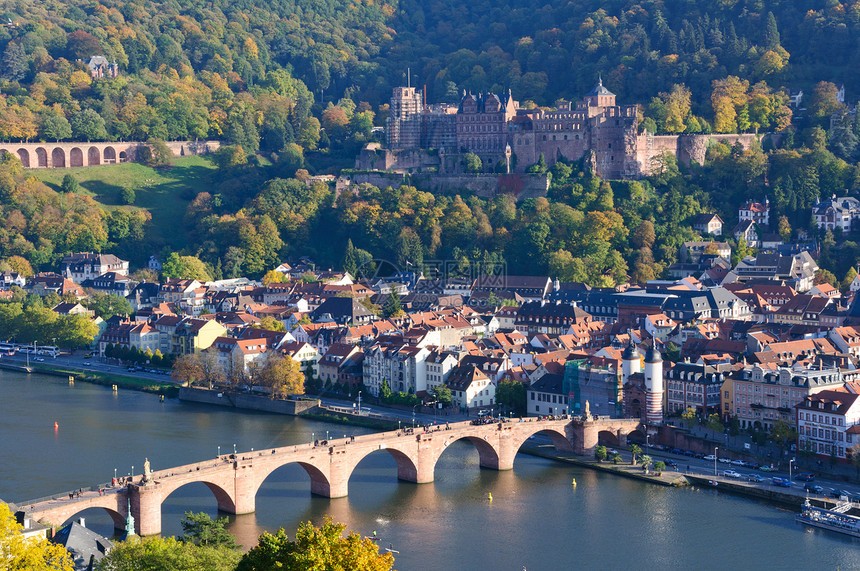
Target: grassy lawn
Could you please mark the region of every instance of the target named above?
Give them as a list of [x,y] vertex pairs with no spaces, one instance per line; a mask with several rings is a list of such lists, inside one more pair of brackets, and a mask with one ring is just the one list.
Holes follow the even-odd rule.
[[124,188],[132,188],[137,196],[133,207],[148,210],[152,216],[152,232],[166,243],[177,249],[185,246],[186,238],[185,233],[177,230],[182,228],[184,214],[188,203],[196,194],[210,188],[210,177],[216,167],[206,158],[197,156],[188,156],[175,159],[171,168],[155,169],[136,163],[88,167],[47,169],[30,169],[28,173],[40,179],[51,188],[60,191],[63,177],[70,173],[79,181],[82,194],[90,195],[108,210],[122,207],[121,194]]

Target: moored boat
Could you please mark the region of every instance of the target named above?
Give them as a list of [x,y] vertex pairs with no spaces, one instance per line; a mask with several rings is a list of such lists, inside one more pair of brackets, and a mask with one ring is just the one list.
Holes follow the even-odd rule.
[[860,517],[846,514],[852,507],[851,502],[841,502],[831,509],[813,506],[807,498],[802,507],[801,513],[797,514],[795,520],[804,524],[857,537],[860,537]]

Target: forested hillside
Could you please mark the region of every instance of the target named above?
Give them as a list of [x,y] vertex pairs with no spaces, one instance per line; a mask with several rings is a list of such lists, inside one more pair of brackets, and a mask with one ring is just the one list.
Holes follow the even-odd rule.
[[[80,193],[74,180],[46,187],[9,158],[0,167],[0,258],[28,271],[51,270],[64,252],[87,249],[116,251],[140,265],[151,254],[181,249],[171,268],[207,277],[253,276],[289,257],[309,254],[325,265],[353,264],[370,256],[420,264],[421,259],[505,260],[512,272],[543,273],[605,285],[657,276],[678,258],[680,243],[696,237],[689,224],[697,213],[717,212],[731,230],[743,199],[771,199],[771,230],[791,239],[808,234],[822,246],[821,265],[842,277],[860,252],[856,236],[818,232],[810,224],[810,208],[818,197],[859,192],[858,145],[860,122],[836,98],[837,84],[845,84],[849,104],[860,95],[860,80],[851,72],[860,60],[860,4],[808,1],[738,2],[554,0],[548,3],[488,0],[319,1],[104,1],[74,2],[20,0],[1,13],[0,137],[7,139],[147,139],[220,138],[225,143],[195,185],[178,183],[188,177],[165,170],[163,192],[172,192],[166,218],[149,204],[157,194],[134,186],[137,178],[82,182],[82,188],[102,203]],[[307,174],[346,165],[385,117],[391,86],[403,83],[409,66],[417,85],[427,84],[430,101],[453,100],[461,90],[512,90],[517,100],[551,106],[558,97],[577,99],[592,87],[599,73],[623,103],[641,103],[645,127],[654,132],[783,131],[776,148],[710,146],[705,164],[686,167],[668,161],[651,179],[630,183],[600,181],[577,162],[556,163],[548,198],[516,203],[509,197],[435,196],[410,187],[392,190],[367,187],[339,196],[323,184],[305,185]],[[85,61],[101,54],[120,66],[116,79],[92,79]],[[795,115],[788,105],[787,88],[804,89],[806,111]],[[749,251],[736,244],[736,255]]]
[[[124,139],[213,137],[274,153],[293,141],[307,150],[316,147],[319,125],[308,116],[322,117],[322,103],[349,97],[364,111],[380,112],[393,86],[404,82],[407,66],[412,68],[416,85],[427,84],[430,101],[452,100],[463,88],[478,91],[512,89],[517,99],[550,106],[558,97],[577,98],[592,87],[599,73],[622,102],[647,104],[659,93],[671,93],[677,84],[688,88],[692,115],[698,118],[691,130],[773,129],[785,126],[773,109],[757,112],[771,117],[763,121],[720,121],[714,81],[731,81],[730,75],[747,82],[742,102],[733,94],[734,105],[755,114],[755,93],[771,98],[758,104],[779,107],[785,101],[772,96],[784,88],[804,88],[808,94],[819,80],[845,84],[849,93],[858,93],[860,81],[851,71],[860,63],[860,45],[854,40],[860,31],[860,4],[813,1],[655,1],[583,0],[539,2],[483,0],[456,2],[449,0],[358,1],[340,0],[290,1],[94,1],[23,0],[5,6],[0,37],[3,52],[0,136],[6,139]],[[119,64],[120,78],[92,81],[84,64],[95,54]],[[660,109],[649,110],[660,130],[677,131],[679,126],[661,124]]]

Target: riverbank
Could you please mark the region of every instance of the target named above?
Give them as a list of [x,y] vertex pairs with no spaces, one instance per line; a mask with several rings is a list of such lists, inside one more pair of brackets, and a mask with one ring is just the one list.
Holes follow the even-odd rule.
[[28,367],[12,363],[0,362],[0,369],[26,373],[40,374],[71,379],[75,382],[79,381],[104,386],[111,386],[115,385],[119,388],[158,394],[167,397],[177,397],[180,388],[170,383],[162,383],[150,380],[125,375],[95,371],[82,370],[74,367],[52,365],[47,362],[33,362]]
[[676,487],[689,485],[688,481],[678,472],[668,470],[658,473],[653,470],[646,474],[641,466],[624,463],[615,464],[598,462],[597,460],[590,460],[585,457],[576,456],[571,453],[563,453],[556,451],[552,445],[533,446],[526,444],[521,447],[519,451],[523,453],[570,464],[645,482],[663,486]]

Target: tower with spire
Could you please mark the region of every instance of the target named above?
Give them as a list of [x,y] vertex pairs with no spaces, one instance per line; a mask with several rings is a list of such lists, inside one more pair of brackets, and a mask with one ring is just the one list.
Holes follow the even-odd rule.
[[634,343],[632,334],[630,334],[629,342],[622,354],[622,383],[625,384],[630,380],[630,375],[641,372],[641,356],[635,343]]
[[656,344],[656,338],[652,338],[652,347],[646,352],[644,369],[646,400],[646,423],[649,425],[655,425],[662,424],[663,420],[663,361],[662,356]]

